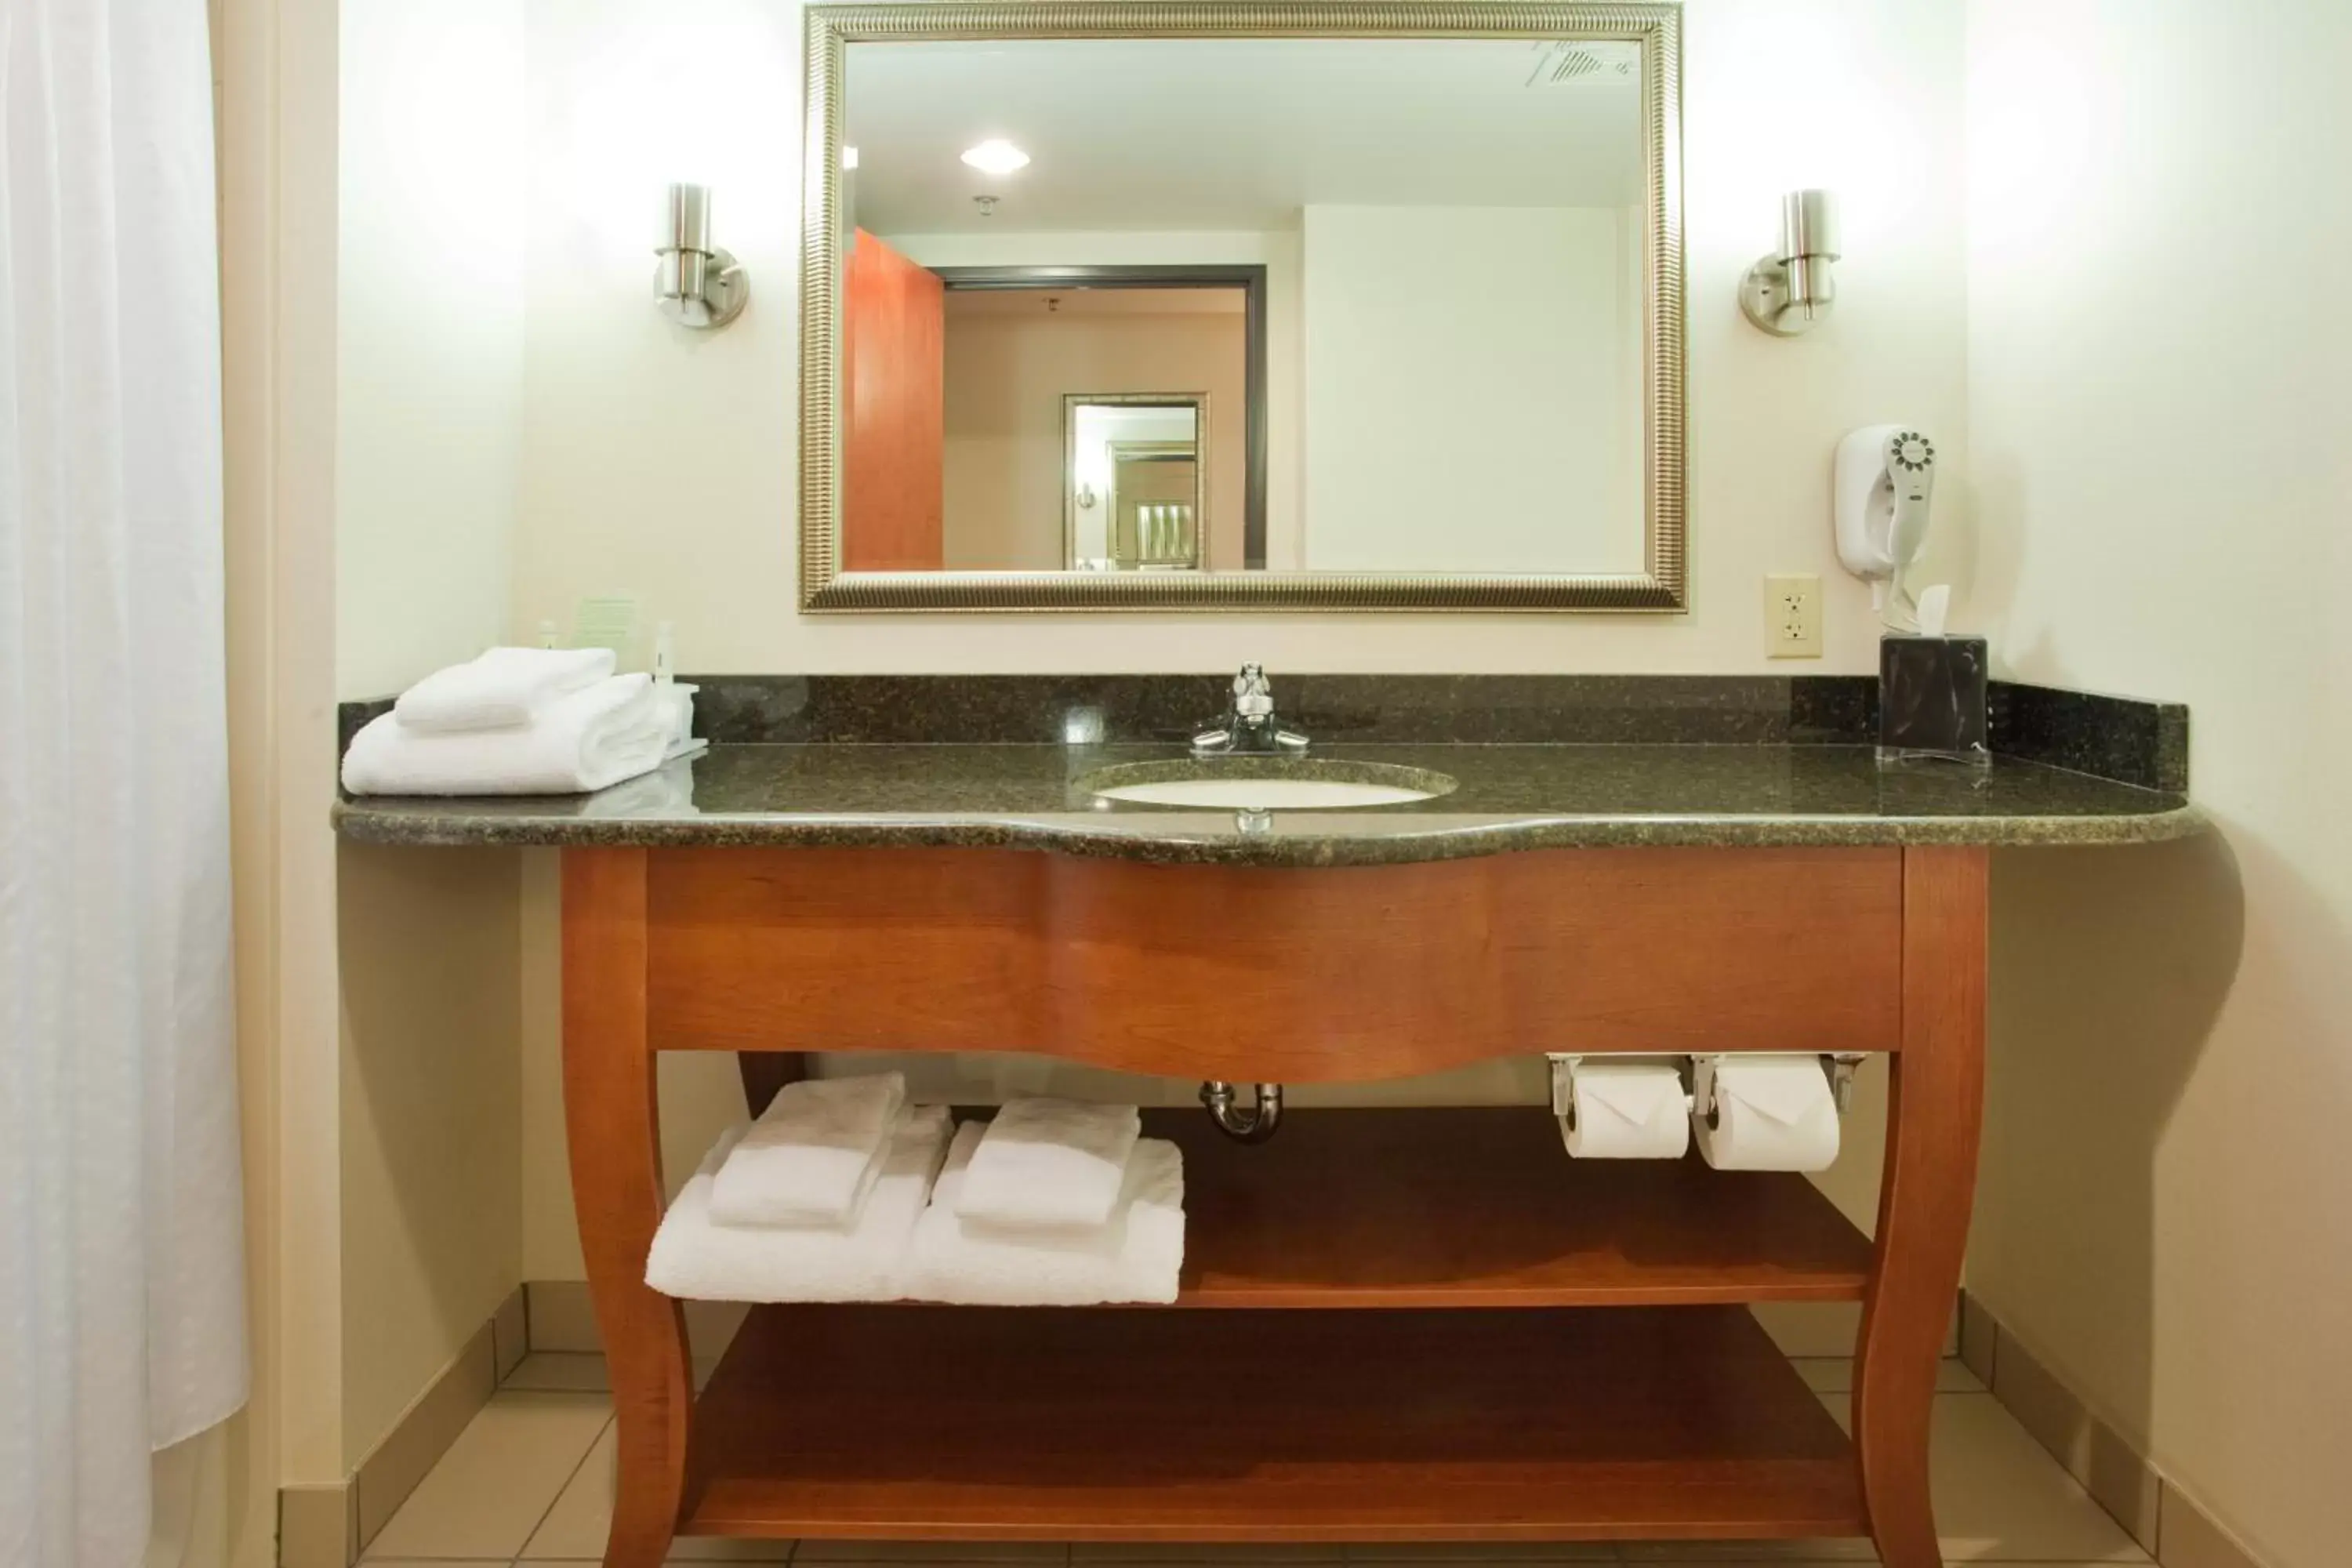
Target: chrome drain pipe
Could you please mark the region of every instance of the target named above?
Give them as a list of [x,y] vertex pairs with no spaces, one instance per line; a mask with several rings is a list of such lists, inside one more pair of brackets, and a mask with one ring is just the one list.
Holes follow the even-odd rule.
[[1283,1089],[1279,1083],[1256,1083],[1255,1106],[1246,1111],[1237,1109],[1234,1085],[1223,1080],[1205,1080],[1201,1087],[1200,1098],[1218,1129],[1229,1137],[1245,1143],[1262,1142],[1275,1134],[1282,1115]]

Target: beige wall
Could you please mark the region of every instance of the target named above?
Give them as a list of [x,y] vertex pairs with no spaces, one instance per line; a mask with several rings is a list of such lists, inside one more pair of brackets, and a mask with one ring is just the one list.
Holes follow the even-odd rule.
[[341,0],[338,283],[337,653],[339,695],[363,699],[399,689],[451,658],[467,657],[502,637],[509,601],[523,378],[525,236],[512,207],[523,174],[523,0]]
[[457,850],[423,854],[379,846],[342,845],[336,861],[342,984],[341,1163],[343,1321],[343,1452],[350,1466],[372,1453],[415,1396],[446,1368],[522,1279],[518,871],[512,850]]
[[[2000,605],[1995,644],[2018,676],[2181,699],[2192,706],[2194,791],[2221,824],[2221,837],[2133,854],[2015,854],[1997,870],[1991,1100],[1969,1288],[2182,1489],[2280,1568],[2341,1563],[2352,1537],[2352,1366],[2340,1329],[2352,1282],[2345,1127],[2352,1124],[2352,843],[2341,810],[2351,637],[2330,602],[2352,564],[2352,315],[2333,306],[2352,225],[2343,153],[2352,142],[2352,11],[2271,1],[2230,7],[2154,0],[2120,9],[2083,0],[1979,0],[1970,12],[1970,474],[1985,521],[1979,580]],[[2182,258],[2199,214],[2253,224]]]
[[1204,392],[1209,397],[1207,426],[1209,565],[1238,571],[1243,563],[1246,463],[1245,319],[1240,312],[1021,314],[959,312],[951,297],[947,318],[945,401],[945,563],[950,569],[1059,570],[1065,565],[1065,393]]

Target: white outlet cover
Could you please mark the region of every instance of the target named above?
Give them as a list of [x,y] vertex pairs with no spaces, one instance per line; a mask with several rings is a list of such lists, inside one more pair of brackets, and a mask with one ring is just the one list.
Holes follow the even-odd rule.
[[1764,579],[1763,610],[1765,651],[1769,658],[1822,658],[1822,599],[1820,576],[1808,574],[1774,574]]

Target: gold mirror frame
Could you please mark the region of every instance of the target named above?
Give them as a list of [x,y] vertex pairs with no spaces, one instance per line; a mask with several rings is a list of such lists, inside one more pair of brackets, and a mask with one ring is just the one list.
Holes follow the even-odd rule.
[[[806,79],[801,289],[800,479],[802,607],[807,613],[1117,611],[1681,612],[1686,608],[1685,437],[1685,303],[1680,149],[1680,6],[1671,4],[1362,3],[1359,0],[1053,0],[1019,4],[941,2],[894,5],[814,5],[805,9]],[[1645,170],[1645,569],[1634,574],[1524,575],[1277,572],[1132,574],[1038,572],[845,572],[840,568],[840,170],[845,45],[854,42],[1158,37],[1428,37],[1633,42],[1641,45]]]

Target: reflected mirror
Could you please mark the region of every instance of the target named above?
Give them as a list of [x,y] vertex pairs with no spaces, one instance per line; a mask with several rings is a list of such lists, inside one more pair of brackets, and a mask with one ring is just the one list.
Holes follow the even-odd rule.
[[1445,8],[1445,27],[1391,31],[1360,7],[1055,6],[1055,37],[1010,8],[956,5],[810,9],[812,139],[809,306],[835,325],[805,342],[803,499],[804,598],[812,609],[1135,607],[1680,608],[1682,596],[1681,351],[1673,8],[1466,5]]
[[[1085,571],[1199,571],[1211,563],[1205,535],[1212,516],[1206,481],[1206,394],[1066,395],[1065,517],[1066,531],[1062,566]],[[1223,553],[1238,560],[1238,495],[1223,498],[1236,527],[1228,527]]]

